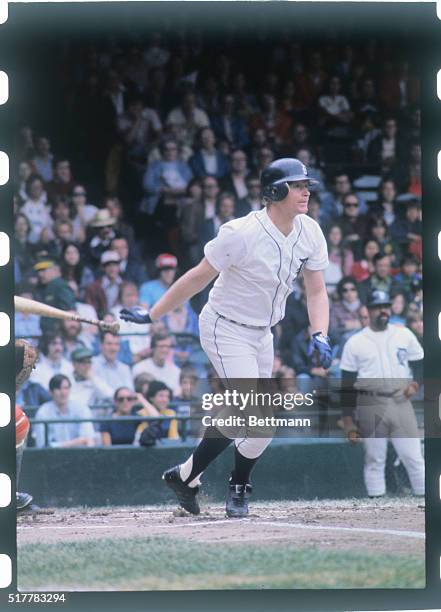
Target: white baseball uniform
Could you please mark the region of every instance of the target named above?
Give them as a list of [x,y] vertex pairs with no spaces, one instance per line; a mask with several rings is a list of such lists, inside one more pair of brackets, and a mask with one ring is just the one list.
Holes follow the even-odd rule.
[[[311,270],[324,270],[328,264],[327,245],[319,225],[307,215],[302,214],[295,217],[292,231],[287,237],[275,226],[265,208],[222,225],[216,238],[205,245],[204,253],[209,263],[220,273],[209,295],[208,302],[202,310],[199,323],[201,344],[219,376],[224,379],[247,379],[270,378],[272,374],[273,358],[273,336],[270,329],[284,318],[287,297],[292,292],[296,278],[304,267]],[[246,437],[235,440],[243,456],[254,458],[259,457],[272,438],[251,439]]]
[[354,386],[358,390],[357,397],[356,416],[363,441],[365,452],[364,475],[365,484],[369,495],[375,496],[384,494],[386,489],[385,480],[385,468],[388,437],[393,445],[408,474],[414,493],[420,495],[424,494],[424,460],[422,456],[417,423],[411,402],[403,395],[403,391],[412,379],[412,373],[408,362],[421,360],[424,355],[423,349],[414,334],[407,328],[389,324],[385,331],[373,331],[369,326],[350,337],[344,347],[340,365],[342,370],[357,372],[357,380]]

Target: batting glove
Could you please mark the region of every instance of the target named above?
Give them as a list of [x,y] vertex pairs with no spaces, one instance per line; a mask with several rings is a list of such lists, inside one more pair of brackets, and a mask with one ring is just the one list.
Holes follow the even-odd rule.
[[328,369],[331,365],[332,361],[332,350],[329,337],[322,334],[322,332],[315,332],[312,336],[309,348],[309,355],[318,362],[316,365],[321,365],[324,369]]
[[147,310],[141,307],[135,307],[131,308],[124,308],[120,311],[119,315],[122,320],[134,323],[141,324],[148,324],[152,322],[151,318]]

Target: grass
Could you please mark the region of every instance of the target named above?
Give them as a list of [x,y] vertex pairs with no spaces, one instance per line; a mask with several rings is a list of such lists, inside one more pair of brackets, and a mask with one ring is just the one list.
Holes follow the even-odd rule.
[[20,546],[18,553],[19,588],[25,590],[55,588],[66,590],[157,590],[242,589],[323,588],[425,588],[424,558],[410,556],[365,554],[341,551],[324,551],[312,548],[299,550],[295,545],[268,544],[264,546],[249,544],[194,543],[184,540],[167,537],[149,537],[151,538],[110,539],[50,544],[32,544]]

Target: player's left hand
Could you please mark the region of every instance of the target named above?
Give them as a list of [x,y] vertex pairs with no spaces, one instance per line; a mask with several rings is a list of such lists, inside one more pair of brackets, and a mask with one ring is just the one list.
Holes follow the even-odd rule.
[[141,324],[147,324],[152,322],[151,318],[147,310],[138,306],[131,308],[125,308],[121,309],[119,315],[122,320],[134,323]]
[[326,369],[330,367],[332,362],[332,350],[329,337],[322,334],[322,332],[317,332],[312,335],[308,353],[310,357],[316,362],[315,365],[319,365]]

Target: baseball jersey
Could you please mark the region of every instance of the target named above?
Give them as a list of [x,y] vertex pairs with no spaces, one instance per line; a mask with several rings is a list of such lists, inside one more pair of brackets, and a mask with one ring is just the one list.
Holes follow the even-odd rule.
[[412,379],[412,373],[408,362],[420,360],[424,357],[424,351],[416,337],[408,328],[389,324],[384,331],[373,331],[369,326],[349,338],[344,346],[340,365],[340,369],[358,373],[356,388],[372,388],[375,379],[382,379],[380,384],[395,387],[397,379]]
[[304,267],[311,270],[324,270],[328,264],[327,244],[320,227],[313,219],[304,214],[295,216],[292,232],[286,237],[271,221],[266,208],[256,212],[251,212],[247,216],[233,220],[222,225],[217,236],[205,245],[204,254],[209,263],[220,273],[209,295],[209,304],[217,313],[240,323],[258,326],[275,326],[284,316],[287,297],[293,290],[295,280]]

